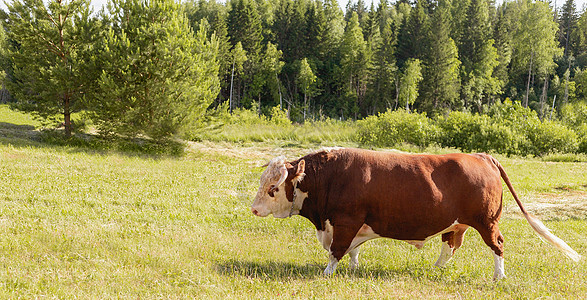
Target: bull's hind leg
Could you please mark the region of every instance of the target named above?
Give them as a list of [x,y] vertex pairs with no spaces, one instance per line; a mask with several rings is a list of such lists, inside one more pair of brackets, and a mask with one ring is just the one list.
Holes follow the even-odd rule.
[[459,224],[454,231],[442,234],[442,241],[441,252],[439,257],[434,266],[440,267],[444,267],[448,261],[452,258],[455,250],[459,248],[462,244],[465,234],[469,226],[465,225]]
[[481,235],[484,241],[491,249],[493,254],[495,266],[493,279],[498,280],[506,277],[504,267],[504,239],[499,230],[497,224],[485,228],[481,228],[477,229]]

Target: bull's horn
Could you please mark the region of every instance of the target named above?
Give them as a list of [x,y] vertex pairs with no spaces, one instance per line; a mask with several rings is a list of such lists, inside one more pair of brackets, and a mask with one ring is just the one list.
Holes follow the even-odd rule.
[[283,165],[280,169],[281,176],[278,182],[276,183],[275,187],[278,187],[285,182],[285,181],[288,176],[288,171],[285,165]]

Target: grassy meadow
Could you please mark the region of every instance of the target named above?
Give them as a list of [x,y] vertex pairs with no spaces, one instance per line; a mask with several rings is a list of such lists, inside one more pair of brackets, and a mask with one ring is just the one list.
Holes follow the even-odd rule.
[[[297,216],[289,219],[259,218],[252,215],[249,209],[256,191],[263,164],[276,155],[282,154],[294,158],[322,145],[309,142],[302,145],[291,142],[237,142],[205,141],[188,144],[183,156],[149,155],[133,152],[44,144],[35,128],[38,124],[29,117],[0,107],[0,298],[76,298],[191,299],[195,298],[284,299],[328,298],[341,299],[418,298],[447,299],[500,299],[517,298],[578,299],[587,294],[587,258],[576,264],[537,237],[518,211],[509,192],[505,193],[505,208],[500,228],[506,240],[506,279],[493,283],[493,257],[475,230],[468,230],[463,246],[444,270],[432,267],[440,251],[440,238],[433,239],[420,250],[403,242],[383,239],[367,242],[362,247],[359,270],[348,270],[348,258],[344,259],[333,277],[322,277],[328,256],[316,240],[315,231],[309,221]],[[549,228],[581,254],[587,257],[587,163],[567,162],[547,162],[540,159],[509,158],[498,155],[527,208],[542,219]]]

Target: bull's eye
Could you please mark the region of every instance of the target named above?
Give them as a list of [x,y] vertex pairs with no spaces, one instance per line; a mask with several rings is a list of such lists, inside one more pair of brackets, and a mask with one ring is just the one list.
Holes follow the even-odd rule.
[[279,191],[279,190],[275,185],[271,185],[268,191],[268,193],[270,197],[274,197],[274,193]]

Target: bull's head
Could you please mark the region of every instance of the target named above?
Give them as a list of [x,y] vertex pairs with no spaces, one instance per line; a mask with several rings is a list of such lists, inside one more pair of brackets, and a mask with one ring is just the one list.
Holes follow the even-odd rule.
[[[260,186],[251,209],[252,213],[261,217],[265,217],[272,213],[275,218],[285,218],[289,216],[292,209],[292,203],[293,199],[288,200],[286,190],[286,183],[293,183],[301,181],[304,177],[305,165],[305,160],[300,160],[297,165],[297,170],[291,164],[286,162],[284,155],[271,160],[267,166],[267,169],[262,173],[260,181]],[[289,189],[294,189],[292,184]]]

